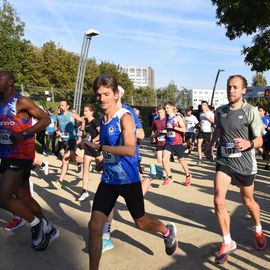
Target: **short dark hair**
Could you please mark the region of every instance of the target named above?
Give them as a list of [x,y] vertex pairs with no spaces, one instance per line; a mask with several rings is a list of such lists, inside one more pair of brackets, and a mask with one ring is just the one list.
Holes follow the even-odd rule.
[[188,112],[192,112],[192,108],[190,107],[189,107],[185,110],[186,114]]
[[206,103],[208,106],[208,102],[206,100],[202,100],[201,103],[202,105],[202,103]]
[[110,88],[112,89],[114,93],[118,93],[118,84],[116,78],[112,75],[108,73],[105,73],[101,74],[94,80],[93,87],[94,92],[96,93],[98,89],[102,86],[107,87],[105,88]]
[[159,110],[163,109],[164,111],[164,106],[163,105],[159,105],[155,108],[158,110]]
[[90,108],[88,109],[94,113],[95,111],[95,109],[93,105],[89,103],[88,103],[84,105],[84,108]]
[[0,70],[0,72],[4,74],[8,79],[13,81],[13,85],[14,85],[16,80],[15,81],[15,76],[14,75],[11,71],[7,70]]
[[236,75],[232,75],[228,78],[227,82],[227,86],[229,82],[231,79],[238,78],[240,78],[242,81],[243,88],[247,88],[247,84],[248,86],[246,78],[244,76],[237,74]]
[[171,107],[175,106],[172,102],[168,101],[167,100],[164,104],[164,108],[166,105],[173,106]]
[[260,109],[264,109],[262,110],[266,111],[265,107],[263,105],[259,105],[258,107],[258,111]]

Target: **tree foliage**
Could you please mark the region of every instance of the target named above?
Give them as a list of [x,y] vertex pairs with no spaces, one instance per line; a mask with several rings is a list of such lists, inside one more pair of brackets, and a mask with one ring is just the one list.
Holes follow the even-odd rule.
[[[18,85],[24,85],[24,89],[28,94],[37,99],[41,99],[46,100],[45,91],[54,92],[55,100],[68,100],[72,105],[73,101],[79,61],[79,55],[67,51],[58,44],[53,41],[48,41],[40,48],[35,47],[31,42],[23,38],[25,25],[17,15],[14,8],[7,0],[3,0],[3,6],[0,10],[0,68],[12,71],[16,78]],[[125,90],[124,100],[136,94],[133,84],[126,74],[118,70],[115,64],[105,61],[98,65],[95,59],[92,58],[87,60],[83,91],[82,102],[84,104],[88,102],[95,103],[95,99],[92,87],[95,77],[101,73],[110,73],[115,76],[118,82]]]
[[252,86],[266,86],[267,84],[266,78],[264,77],[262,73],[255,73],[257,74],[253,76],[252,81]]
[[270,69],[270,0],[211,0],[213,5],[216,5],[216,16],[218,25],[224,25],[226,29],[226,36],[232,40],[241,37],[243,34],[248,35],[254,35],[252,42],[252,46],[243,46],[242,52],[245,56],[245,63],[249,65],[253,71],[262,72]]
[[20,72],[22,68],[21,62],[23,57],[23,52],[25,48],[22,39],[24,32],[24,24],[17,15],[15,10],[12,5],[11,5],[5,0],[3,0],[3,6],[0,10],[0,52],[1,50],[0,59],[0,68],[5,69],[11,70],[18,75],[18,79],[20,80],[21,76]]

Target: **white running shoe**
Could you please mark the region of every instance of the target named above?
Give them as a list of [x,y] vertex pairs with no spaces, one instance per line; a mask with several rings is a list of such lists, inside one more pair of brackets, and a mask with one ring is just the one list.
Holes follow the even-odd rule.
[[89,197],[89,194],[86,190],[86,192],[82,192],[82,193],[78,199],[76,200],[80,201],[83,201]]
[[42,169],[40,170],[43,170],[45,175],[48,175],[49,171],[49,164],[47,160],[45,163],[44,161],[45,166],[40,168]]

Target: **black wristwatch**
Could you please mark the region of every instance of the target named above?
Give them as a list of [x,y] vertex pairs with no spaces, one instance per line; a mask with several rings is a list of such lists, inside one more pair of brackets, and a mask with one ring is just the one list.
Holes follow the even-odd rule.
[[99,149],[98,147],[98,151],[102,151],[103,149],[103,145],[100,144]]
[[254,143],[251,139],[250,142],[250,149],[249,147],[250,150],[254,148]]

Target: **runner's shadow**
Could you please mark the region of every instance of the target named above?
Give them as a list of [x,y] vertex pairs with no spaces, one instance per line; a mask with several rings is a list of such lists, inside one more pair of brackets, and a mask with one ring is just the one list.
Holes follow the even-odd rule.
[[149,255],[154,255],[153,251],[151,250],[141,243],[132,238],[128,235],[118,230],[114,230],[111,235],[116,238],[131,245],[136,247]]

